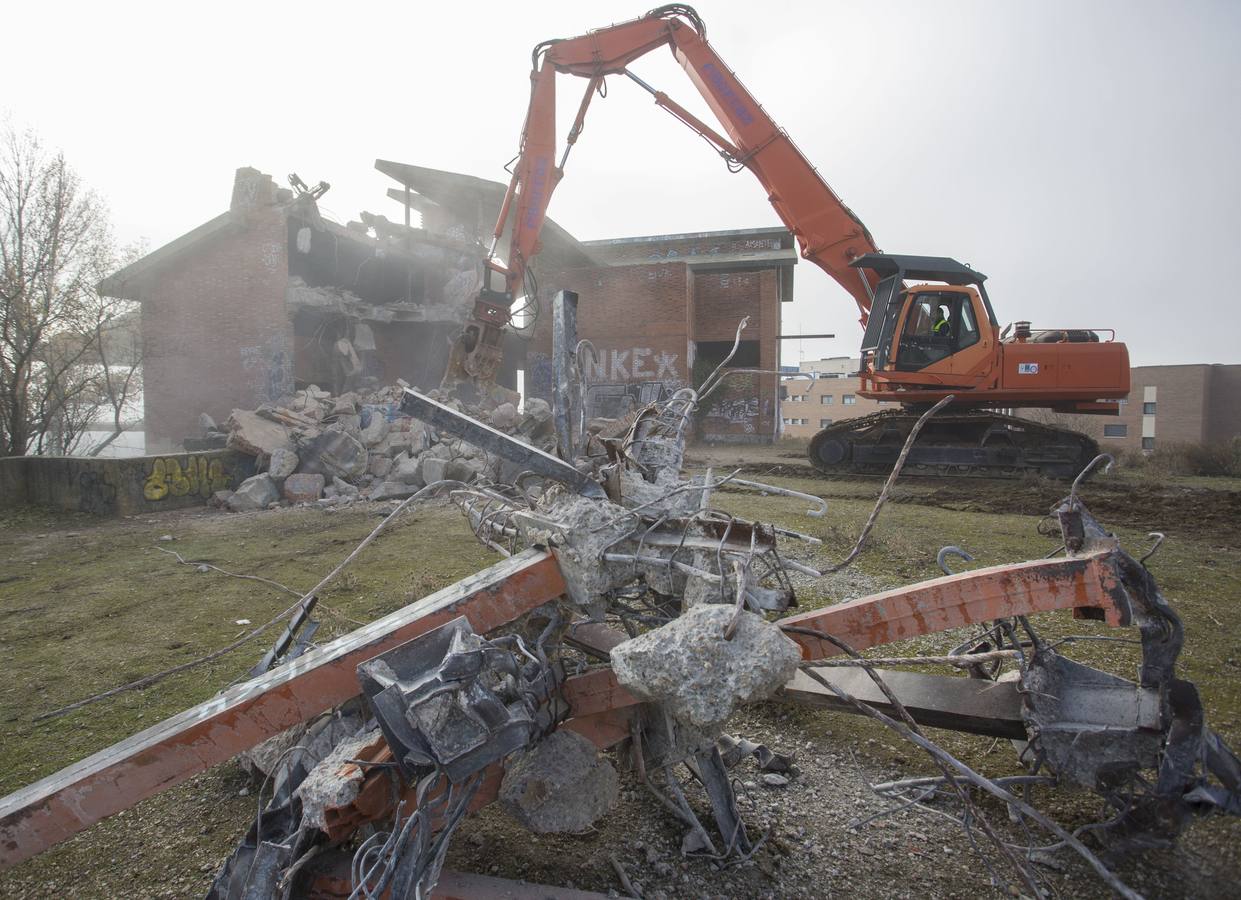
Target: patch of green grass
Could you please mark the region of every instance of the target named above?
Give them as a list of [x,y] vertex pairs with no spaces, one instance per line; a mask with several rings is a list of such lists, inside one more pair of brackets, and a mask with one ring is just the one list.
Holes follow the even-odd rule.
[[[279,633],[275,628],[227,656],[143,690],[122,694],[51,720],[33,722],[35,716],[115,686],[206,655],[288,608],[297,598],[272,587],[181,564],[167,550],[241,574],[260,575],[302,592],[312,587],[380,522],[374,513],[358,508],[334,513],[297,509],[234,516],[200,511],[108,521],[29,514],[8,519],[0,529],[0,553],[8,581],[0,585],[0,653],[6,677],[0,685],[0,738],[5,746],[0,766],[0,793],[7,793],[213,695],[253,665]],[[479,545],[455,507],[437,505],[405,512],[321,597],[321,603],[351,620],[368,622],[495,562],[495,554]],[[338,617],[326,615],[316,640],[326,641],[355,627]]]

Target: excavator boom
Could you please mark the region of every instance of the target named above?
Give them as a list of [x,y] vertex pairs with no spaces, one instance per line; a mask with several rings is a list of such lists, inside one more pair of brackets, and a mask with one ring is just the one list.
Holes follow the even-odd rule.
[[[526,290],[529,264],[539,250],[539,236],[552,195],[562,176],[567,157],[581,130],[590,101],[608,75],[624,75],[652,94],[656,103],[707,140],[733,169],[747,168],[760,180],[776,213],[797,239],[803,257],[821,267],[854,298],[863,327],[868,320],[876,277],[872,272],[850,267],[850,261],[878,250],[866,226],[842,201],[705,40],[705,27],[692,7],[673,5],[658,8],[638,19],[594,31],[578,37],[544,42],[534,49],[531,94],[517,161],[499,214],[485,266],[485,285],[444,381],[449,384],[490,381],[499,361],[499,331],[507,321],[505,313]],[[631,62],[663,46],[669,47],[719,121],[722,134],[628,70]],[[586,90],[559,160],[555,130],[555,77],[558,72],[588,79]],[[507,255],[496,256],[507,234]]]
[[[655,103],[707,141],[734,171],[749,169],[760,182],[777,214],[797,240],[802,257],[823,269],[854,299],[864,331],[858,396],[899,404],[904,411],[834,423],[813,438],[810,459],[822,472],[869,471],[889,464],[889,446],[900,447],[922,408],[952,394],[956,419],[938,419],[938,433],[921,437],[910,458],[911,470],[942,473],[1017,474],[1033,470],[1056,476],[1076,473],[1098,450],[1094,441],[1075,432],[977,410],[1031,408],[1113,415],[1130,388],[1127,347],[1089,330],[1046,330],[1035,335],[1026,323],[1005,341],[977,271],[950,258],[883,255],[864,224],[842,201],[707,42],[704,23],[691,7],[669,4],[628,22],[537,45],[532,55],[531,94],[517,158],[484,264],[484,283],[473,312],[451,354],[444,385],[467,400],[491,389],[500,359],[502,334],[518,310],[538,306],[537,287],[530,268],[551,199],[594,97],[609,76],[624,76],[651,94]],[[718,121],[718,130],[636,75],[628,67],[647,53],[668,46]],[[586,87],[562,150],[558,152],[556,130],[556,76],[561,73],[586,79]]]

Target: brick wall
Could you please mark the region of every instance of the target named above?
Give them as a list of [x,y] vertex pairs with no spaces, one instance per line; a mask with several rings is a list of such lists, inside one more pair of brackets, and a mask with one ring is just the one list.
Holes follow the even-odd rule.
[[204,411],[221,423],[233,407],[250,408],[276,399],[292,387],[292,325],[285,309],[285,290],[288,278],[287,230],[283,212],[272,206],[261,204],[235,210],[235,222],[152,276],[141,292],[144,349],[145,419],[148,451],[166,449],[199,432],[198,416]]
[[[751,317],[741,339],[759,342],[758,368],[777,368],[780,307],[777,269],[771,267],[712,271],[704,256],[780,249],[788,233],[756,236],[741,234],[705,234],[589,243],[591,255],[613,264],[542,275],[540,293],[548,307],[556,290],[567,289],[579,293],[578,334],[592,341],[604,357],[589,375],[588,412],[593,415],[618,415],[629,405],[642,405],[692,382],[697,342],[732,342],[741,317]],[[706,440],[747,441],[770,440],[775,432],[777,379],[774,375],[732,376],[704,405],[697,432]],[[551,313],[546,309],[529,350],[526,381],[530,395],[549,398],[551,389]]]
[[593,416],[620,414],[631,402],[635,407],[662,397],[689,383],[687,312],[691,278],[684,262],[661,265],[640,265],[568,270],[546,279],[540,289],[545,304],[527,355],[526,386],[532,396],[551,398],[551,298],[557,290],[572,290],[579,294],[578,335],[592,342],[601,356],[588,375],[588,408]]
[[[759,270],[696,271],[693,278],[692,341],[733,342],[740,319],[749,315],[749,323],[741,335],[742,341],[759,341],[758,368],[772,370],[778,368],[779,305],[776,270],[768,268]],[[701,437],[707,440],[770,439],[774,434],[778,407],[776,375],[734,375],[704,403],[701,418]]]

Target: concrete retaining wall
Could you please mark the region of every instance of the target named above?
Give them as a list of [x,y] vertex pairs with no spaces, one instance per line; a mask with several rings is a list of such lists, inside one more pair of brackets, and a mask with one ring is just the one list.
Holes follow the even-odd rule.
[[35,456],[0,459],[0,507],[30,505],[49,509],[86,512],[103,516],[130,515],[205,504],[215,490],[233,490],[240,482],[254,473],[254,458],[231,450],[123,458],[43,457]]

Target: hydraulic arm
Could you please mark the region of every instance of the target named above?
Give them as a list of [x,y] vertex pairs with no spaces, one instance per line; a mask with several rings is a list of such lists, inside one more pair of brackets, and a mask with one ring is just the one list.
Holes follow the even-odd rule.
[[[821,267],[854,297],[863,327],[868,320],[876,277],[871,271],[850,267],[851,261],[878,250],[866,226],[841,200],[707,43],[703,22],[692,8],[680,4],[657,8],[641,18],[568,39],[543,42],[534,49],[531,95],[516,162],[484,265],[484,286],[450,361],[445,386],[489,385],[500,360],[500,339],[520,296],[529,304],[537,302],[528,264],[539,251],[539,236],[553,191],[562,177],[568,154],[579,136],[592,98],[601,91],[606,75],[624,75],[650,93],[655,103],[702,136],[734,170],[750,169],[761,182],[776,213],[796,237],[803,257]],[[667,45],[719,120],[722,134],[627,69],[634,60]],[[558,72],[587,78],[586,88],[564,147],[557,159],[555,124],[555,77]],[[507,255],[497,255],[506,241]]]

